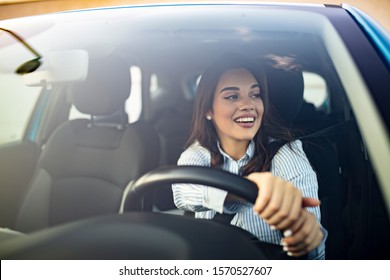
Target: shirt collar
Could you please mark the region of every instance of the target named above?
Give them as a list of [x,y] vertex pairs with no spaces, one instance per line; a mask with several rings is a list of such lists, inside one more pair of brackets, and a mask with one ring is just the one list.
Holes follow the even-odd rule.
[[[255,147],[254,140],[252,139],[249,144],[245,154],[239,161],[249,158],[252,158],[254,154]],[[217,142],[217,146],[220,152],[223,156],[223,157],[227,158],[231,160],[234,160],[229,155],[224,152],[220,146],[220,144],[218,140]]]

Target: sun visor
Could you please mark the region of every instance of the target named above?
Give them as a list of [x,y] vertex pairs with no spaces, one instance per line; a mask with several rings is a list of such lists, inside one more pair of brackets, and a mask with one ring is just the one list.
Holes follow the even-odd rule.
[[64,51],[55,51],[51,52],[43,59],[43,63],[40,68],[34,72],[23,75],[23,81],[26,86],[42,86],[58,84],[78,83],[83,81],[86,79],[88,71],[88,52],[84,50],[68,50]]

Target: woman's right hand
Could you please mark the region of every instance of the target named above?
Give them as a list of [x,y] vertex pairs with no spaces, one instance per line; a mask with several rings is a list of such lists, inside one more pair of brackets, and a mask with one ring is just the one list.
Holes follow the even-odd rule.
[[247,178],[255,183],[259,189],[258,196],[254,205],[253,210],[273,228],[283,231],[289,230],[296,222],[301,214],[302,207],[310,207],[317,206],[320,204],[319,200],[311,198],[303,198],[300,190],[293,186],[293,184],[279,177],[274,176],[269,172],[256,172],[247,176]]

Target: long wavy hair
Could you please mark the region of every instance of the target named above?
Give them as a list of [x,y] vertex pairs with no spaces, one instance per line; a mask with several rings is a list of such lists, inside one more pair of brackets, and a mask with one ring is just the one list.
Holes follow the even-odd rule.
[[203,73],[199,82],[196,93],[194,103],[194,109],[192,123],[192,130],[186,145],[187,148],[197,141],[202,146],[208,149],[211,154],[211,166],[217,168],[222,168],[223,162],[223,157],[218,148],[217,143],[218,136],[214,124],[206,119],[206,113],[212,110],[215,91],[220,78],[223,73],[230,69],[243,68],[247,70],[252,74],[259,84],[263,99],[264,109],[261,126],[254,137],[255,147],[254,155],[243,169],[242,175],[244,176],[257,171],[270,171],[272,158],[281,146],[294,140],[291,133],[277,113],[270,104],[267,87],[267,78],[262,66],[257,60],[253,60],[238,54],[225,54],[207,68]]

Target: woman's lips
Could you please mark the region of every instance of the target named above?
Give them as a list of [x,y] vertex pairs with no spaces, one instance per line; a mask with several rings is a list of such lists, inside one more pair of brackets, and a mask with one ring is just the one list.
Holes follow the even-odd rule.
[[249,128],[253,127],[255,123],[256,117],[252,116],[241,116],[237,118],[233,121],[241,127],[245,128]]

